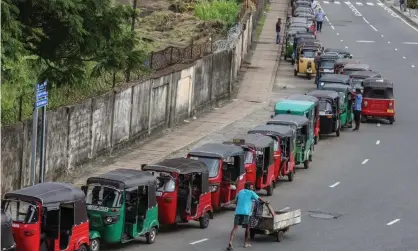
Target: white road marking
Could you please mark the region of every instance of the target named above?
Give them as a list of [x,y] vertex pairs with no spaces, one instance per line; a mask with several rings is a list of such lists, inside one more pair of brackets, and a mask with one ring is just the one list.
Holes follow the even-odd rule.
[[280,210],[278,211],[285,211],[290,209],[290,207],[286,207]]
[[332,185],[328,187],[333,188],[339,185],[340,183],[341,182],[337,182]]
[[389,44],[392,42],[388,41],[388,45]]
[[377,123],[377,126],[380,127],[380,123]]
[[339,34],[340,33],[336,33],[338,37]]
[[362,43],[375,43],[375,41],[370,41],[362,40],[358,40],[355,42]]
[[343,42],[343,40],[339,40],[342,42]]
[[415,68],[415,66],[413,65],[410,66],[413,68]]
[[363,16],[363,20],[368,24],[370,24],[368,20],[364,17]]
[[366,159],[360,164],[364,164],[363,165],[367,163],[369,160],[370,159]]
[[389,7],[385,6],[384,5],[381,1],[378,0],[378,5],[382,7],[392,15],[393,17],[398,18],[407,25],[411,28],[417,32],[418,32],[418,29],[413,26],[410,24],[405,20],[396,14],[394,13],[393,12]]
[[347,48],[349,47],[345,46],[346,49],[349,49]]
[[374,4],[370,2],[365,3],[370,6],[374,6]]
[[334,26],[331,25],[331,28],[334,30],[335,29]]
[[403,59],[406,59],[405,55],[404,57],[403,55]]
[[380,141],[378,139],[376,142],[376,145],[379,145],[380,143]]
[[379,2],[377,2],[377,5],[382,6],[383,6],[383,3]]
[[399,49],[395,48],[395,52],[396,51]]
[[390,226],[400,221],[400,219],[396,219],[386,224],[388,226]]
[[378,30],[372,25],[369,26],[377,32]]
[[327,16],[325,16],[325,19],[329,22],[330,22]]
[[346,3],[348,6],[356,16],[361,17],[362,15],[350,2],[346,2]]
[[209,240],[206,238],[199,240],[189,243],[191,245],[193,245]]
[[382,39],[384,36],[385,35],[381,35]]
[[356,5],[363,6],[363,4],[359,2],[356,2]]
[[329,2],[327,1],[323,1],[324,4],[329,4]]
[[340,4],[340,2],[338,1],[333,2],[336,4]]
[[418,45],[418,42],[402,42],[402,44],[414,45]]
[[352,4],[348,1],[347,1],[343,3],[347,4],[346,5]]

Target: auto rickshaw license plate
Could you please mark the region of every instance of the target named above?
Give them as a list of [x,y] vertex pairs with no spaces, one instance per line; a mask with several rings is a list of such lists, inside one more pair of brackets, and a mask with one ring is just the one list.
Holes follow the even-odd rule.
[[387,109],[388,114],[389,113],[393,113],[394,112],[393,109]]

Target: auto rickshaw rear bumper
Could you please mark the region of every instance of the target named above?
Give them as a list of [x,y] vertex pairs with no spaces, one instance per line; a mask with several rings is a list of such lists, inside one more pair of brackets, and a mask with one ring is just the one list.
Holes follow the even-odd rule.
[[362,110],[361,114],[362,116],[379,117],[395,117],[395,110],[386,109],[382,111],[378,110]]

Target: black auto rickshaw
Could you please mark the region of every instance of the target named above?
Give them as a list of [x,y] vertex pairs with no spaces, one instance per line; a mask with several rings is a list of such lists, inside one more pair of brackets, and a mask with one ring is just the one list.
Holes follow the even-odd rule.
[[360,61],[357,60],[344,58],[345,59],[340,59],[335,62],[334,69],[334,73],[337,74],[343,74],[345,65],[350,64],[360,64]]
[[324,90],[317,90],[307,93],[307,95],[315,97],[319,99],[319,111],[321,123],[320,126],[320,135],[327,134],[331,134],[335,132],[338,138],[340,135],[341,126],[340,119],[340,103],[339,99],[340,97],[338,93],[334,91]]
[[370,65],[366,64],[346,64],[344,67],[343,73],[341,74],[348,75],[348,76],[352,73],[356,71],[371,71],[371,69]]
[[335,52],[339,54],[341,58],[347,59],[351,59],[352,58],[352,54],[349,52],[343,49],[328,48],[323,52],[327,53],[331,52]]
[[341,84],[345,85],[350,86],[350,77],[346,75],[338,74],[326,74],[320,78],[317,87],[317,89],[322,89],[323,86],[327,84]]
[[14,240],[12,229],[12,222],[10,217],[2,210],[1,211],[1,251],[15,251],[16,249],[16,244]]
[[317,72],[315,80],[315,84],[318,85],[319,79],[323,76],[329,74],[333,74],[334,72],[334,65],[335,63],[339,58],[338,54],[329,54],[325,53],[320,56],[318,62],[315,63],[317,68]]
[[363,89],[362,84],[362,83],[365,79],[372,78],[381,78],[381,74],[377,72],[373,71],[355,71],[349,75],[351,82],[351,86],[354,88],[358,88]]

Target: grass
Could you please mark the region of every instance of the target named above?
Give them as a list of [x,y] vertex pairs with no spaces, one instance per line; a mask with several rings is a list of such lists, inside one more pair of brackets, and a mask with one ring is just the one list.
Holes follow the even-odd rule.
[[234,0],[214,0],[210,1],[206,0],[201,0],[195,4],[194,14],[201,20],[207,21],[212,20],[217,20],[226,23],[228,27],[233,25],[237,20],[238,15],[240,10],[240,5]]
[[268,3],[265,10],[265,13],[263,13],[261,18],[257,26],[256,31],[256,38],[258,41],[261,34],[262,30],[264,26],[267,15],[266,14],[270,9],[270,3]]

